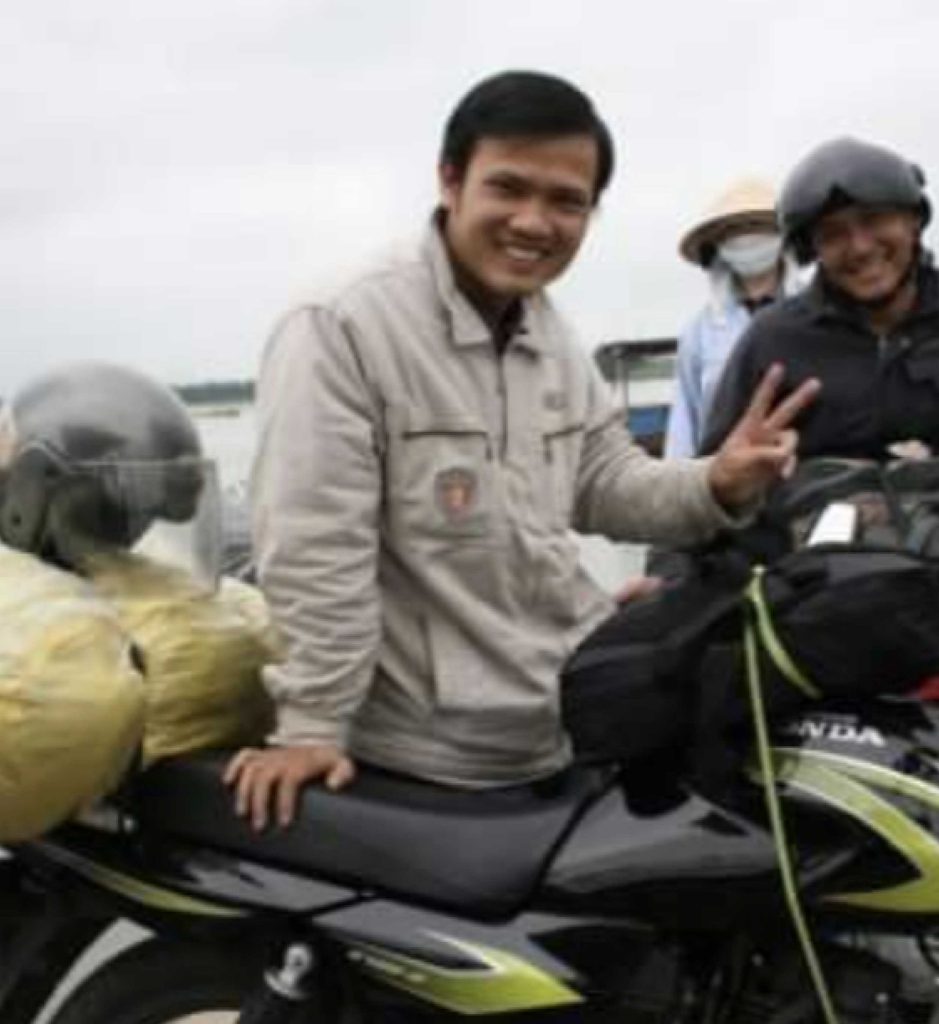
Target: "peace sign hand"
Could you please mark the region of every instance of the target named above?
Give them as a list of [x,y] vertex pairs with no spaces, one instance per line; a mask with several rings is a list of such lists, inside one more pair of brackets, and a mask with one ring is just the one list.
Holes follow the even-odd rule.
[[816,377],[805,381],[785,399],[774,406],[784,375],[784,367],[778,363],[772,365],[762,378],[746,410],[717,452],[710,465],[709,482],[714,499],[728,511],[742,509],[759,499],[770,485],[778,479],[788,477],[795,468],[798,439],[798,433],[791,425],[801,412],[814,401],[822,385]]

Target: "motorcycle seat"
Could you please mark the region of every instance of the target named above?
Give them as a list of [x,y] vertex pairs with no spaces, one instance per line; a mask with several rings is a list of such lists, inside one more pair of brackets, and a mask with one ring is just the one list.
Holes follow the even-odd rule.
[[537,886],[553,855],[582,811],[611,784],[611,772],[576,767],[540,782],[483,791],[456,790],[360,765],[356,781],[338,793],[313,785],[304,789],[295,822],[287,828],[272,826],[257,834],[234,811],[232,792],[220,781],[227,757],[221,753],[165,760],[139,776],[125,802],[142,828],[367,892],[393,896],[484,919],[508,917],[519,910]]

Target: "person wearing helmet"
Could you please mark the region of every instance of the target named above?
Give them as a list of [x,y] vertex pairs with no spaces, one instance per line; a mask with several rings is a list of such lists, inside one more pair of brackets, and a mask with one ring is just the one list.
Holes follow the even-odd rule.
[[567,763],[570,751],[559,718],[559,669],[574,645],[612,610],[613,602],[580,568],[571,529],[666,542],[703,538],[731,525],[788,465],[794,442],[788,423],[814,395],[814,384],[775,407],[778,370],[768,374],[736,431],[713,461],[655,461],[633,444],[590,359],[555,309],[545,289],[573,261],[613,168],[613,141],[590,100],[569,82],[540,72],[512,71],[483,80],[460,101],[446,125],[438,168],[439,203],[419,242],[370,268],[340,290],[284,316],[266,350],[258,385],[259,446],[253,475],[253,517],[259,578],[284,644],[285,658],[264,673],[278,716],[269,747],[236,753],[225,774],[238,810],[256,828],[292,820],[300,787],[316,779],[338,789],[354,778],[356,760],[443,784],[473,788],[519,784],[552,774]]
[[218,555],[217,505],[211,463],[204,459],[195,425],[182,402],[166,387],[133,370],[110,364],[90,362],[66,366],[37,378],[18,391],[0,413],[0,541],[67,569],[85,573],[101,555],[159,544],[162,553],[175,549],[181,565],[213,581]]
[[678,341],[675,391],[669,415],[665,449],[666,457],[694,457],[702,441],[703,431],[715,387],[730,352],[757,309],[772,302],[780,293],[795,291],[795,268],[791,260],[784,258],[774,210],[775,195],[772,186],[759,178],[742,178],[726,188],[696,225],[684,235],[678,248],[681,256],[707,273],[711,299],[682,332]]
[[821,399],[807,411],[800,425],[799,456],[886,459],[895,445],[914,439],[934,452],[939,442],[939,278],[921,236],[930,216],[923,172],[906,158],[885,147],[852,138],[838,138],[816,147],[794,167],[785,183],[778,202],[778,220],[786,243],[801,264],[816,263],[816,273],[809,289],[759,314],[738,344],[715,395],[702,450],[715,451],[728,434],[753,385],[767,366],[780,362],[786,366],[786,387],[791,388],[807,377],[818,377],[825,383]]

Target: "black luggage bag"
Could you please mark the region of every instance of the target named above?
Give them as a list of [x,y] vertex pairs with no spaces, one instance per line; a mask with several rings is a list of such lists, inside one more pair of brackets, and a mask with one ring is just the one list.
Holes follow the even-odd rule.
[[[728,548],[693,561],[690,570],[655,594],[623,606],[584,641],[566,665],[561,680],[562,715],[578,760],[638,761],[666,750],[681,759],[707,729],[718,736],[749,727],[750,711],[742,638],[748,624],[757,642],[764,705],[771,721],[794,712],[810,700],[907,693],[939,669],[939,463],[878,465],[824,461],[804,466],[802,473],[776,500],[777,521],[787,521],[792,533],[791,550],[768,567],[753,565]],[[832,498],[857,502],[858,525],[850,541],[801,546]]]

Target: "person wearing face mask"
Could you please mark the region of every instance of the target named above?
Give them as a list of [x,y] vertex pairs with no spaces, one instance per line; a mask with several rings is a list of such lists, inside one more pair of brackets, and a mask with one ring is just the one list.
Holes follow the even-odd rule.
[[718,198],[705,215],[682,239],[678,250],[685,259],[706,271],[710,288],[710,299],[679,337],[676,387],[667,428],[665,456],[669,457],[692,457],[698,452],[713,394],[728,356],[757,309],[772,302],[783,291],[794,290],[794,267],[783,258],[781,240],[775,223],[773,187],[762,180],[749,178],[735,181]]

